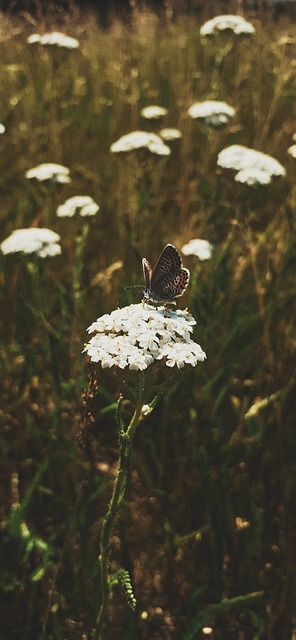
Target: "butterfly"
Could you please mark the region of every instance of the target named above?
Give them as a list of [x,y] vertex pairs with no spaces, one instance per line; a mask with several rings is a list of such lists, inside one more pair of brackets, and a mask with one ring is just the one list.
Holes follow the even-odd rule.
[[164,303],[171,303],[175,304],[175,299],[184,293],[188,285],[190,277],[190,271],[183,267],[181,256],[173,244],[167,244],[164,248],[153,270],[148,261],[143,257],[142,262],[145,284],[143,289],[144,299],[145,302]]

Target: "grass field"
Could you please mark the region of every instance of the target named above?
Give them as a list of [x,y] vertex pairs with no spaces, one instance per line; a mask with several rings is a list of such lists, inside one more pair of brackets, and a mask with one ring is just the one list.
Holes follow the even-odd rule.
[[[291,640],[296,616],[295,552],[296,520],[295,372],[296,160],[287,150],[294,144],[296,82],[296,24],[288,13],[275,22],[270,12],[245,15],[256,30],[253,36],[236,36],[229,30],[208,38],[200,36],[200,28],[208,16],[159,17],[146,10],[135,10],[130,25],[115,19],[106,31],[99,26],[93,14],[65,19],[64,24],[35,24],[26,16],[15,20],[4,18],[0,44],[0,119],[6,130],[0,137],[2,168],[0,179],[2,243],[15,229],[45,227],[60,235],[61,254],[43,258],[31,253],[0,254],[1,350],[1,598],[0,637],[6,640],[91,640],[102,596],[100,533],[116,476],[119,454],[116,416],[118,395],[123,392],[122,414],[125,425],[131,418],[132,402],[125,394],[125,373],[113,377],[98,366],[95,373],[98,388],[91,399],[84,343],[88,340],[87,327],[101,315],[141,300],[141,290],[125,288],[143,282],[141,258],[155,263],[165,244],[172,243],[179,250],[194,237],[206,240],[214,247],[211,259],[181,255],[191,273],[190,284],[177,306],[188,309],[197,322],[193,337],[207,354],[207,361],[177,370],[152,412],[140,422],[133,441],[127,490],[110,535],[108,571],[117,583],[106,601],[101,636],[105,640],[197,640],[207,637],[217,640]],[[218,154],[229,145],[243,145],[274,157],[286,171],[265,185],[236,182],[234,171],[217,165]],[[110,146],[122,136],[137,130],[158,134],[163,127],[178,128],[181,138],[165,143],[170,149],[168,156],[150,152],[111,153]],[[193,103],[206,100],[225,101],[236,113],[221,127],[187,114]],[[69,197],[88,195],[101,207],[93,217],[57,217],[56,211]],[[25,172],[43,163],[57,163],[70,169],[71,182],[28,180]],[[74,50],[26,42],[30,34],[56,30],[78,39],[80,46]],[[165,106],[168,114],[157,120],[145,120],[140,109],[150,105]]]

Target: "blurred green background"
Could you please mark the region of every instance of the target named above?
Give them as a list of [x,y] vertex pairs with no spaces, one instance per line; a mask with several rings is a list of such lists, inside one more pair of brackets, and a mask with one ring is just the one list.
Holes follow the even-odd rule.
[[[136,614],[130,613],[118,589],[109,608],[106,639],[181,640],[209,637],[222,640],[291,639],[296,612],[295,563],[295,372],[296,160],[287,153],[295,129],[296,61],[296,26],[288,12],[275,21],[270,11],[246,14],[257,30],[252,38],[237,38],[228,32],[213,39],[202,39],[198,32],[207,15],[157,15],[147,9],[134,9],[129,24],[117,18],[104,30],[91,12],[64,16],[62,23],[3,17],[0,47],[0,120],[7,129],[1,137],[1,242],[15,229],[31,226],[49,227],[61,235],[62,255],[43,260],[21,255],[0,256],[1,345],[1,638],[56,640],[89,638],[98,606],[99,582],[97,562],[99,532],[116,471],[118,451],[114,411],[120,387],[102,372],[94,408],[95,420],[83,451],[78,445],[82,405],[81,394],[87,383],[86,359],[82,351],[88,325],[103,313],[141,299],[140,290],[125,290],[126,286],[142,283],[141,257],[154,263],[167,241],[180,248],[192,238],[203,238],[215,245],[212,259],[202,262],[195,256],[184,257],[184,263],[191,271],[191,283],[179,306],[188,308],[198,321],[195,337],[207,354],[207,362],[178,377],[175,385],[143,423],[136,436],[128,496],[112,544],[112,563],[120,562],[130,571],[138,606]],[[236,183],[232,172],[217,168],[217,153],[230,144],[242,144],[272,155],[285,166],[288,176],[254,188]],[[137,129],[158,133],[163,126],[178,127],[183,138],[170,144],[171,156],[162,158],[152,154],[142,162],[137,154],[110,154],[110,145],[121,136]],[[202,120],[192,120],[186,112],[194,101],[211,99],[226,101],[237,113],[225,127],[212,128]],[[92,220],[56,218],[57,206],[73,195],[91,195],[101,208]],[[59,163],[70,168],[72,181],[67,186],[28,181],[25,171],[43,162]],[[79,40],[80,49],[70,50],[26,44],[30,33],[60,30]],[[169,114],[160,121],[143,120],[139,110],[150,104],[165,106]]]

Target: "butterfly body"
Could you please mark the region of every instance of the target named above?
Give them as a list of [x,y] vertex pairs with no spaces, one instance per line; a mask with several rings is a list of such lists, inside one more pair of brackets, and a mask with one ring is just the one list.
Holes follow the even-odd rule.
[[175,299],[184,293],[188,285],[190,277],[190,273],[188,269],[184,268],[182,263],[182,259],[176,248],[171,244],[167,244],[163,250],[153,270],[148,261],[144,257],[142,261],[145,284],[143,292],[145,302],[162,303],[171,303],[175,304]]

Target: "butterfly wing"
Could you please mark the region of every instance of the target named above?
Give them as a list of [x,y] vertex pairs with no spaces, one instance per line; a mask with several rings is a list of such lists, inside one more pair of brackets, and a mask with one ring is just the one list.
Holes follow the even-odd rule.
[[179,268],[176,270],[168,273],[164,273],[158,280],[156,284],[154,284],[153,293],[158,300],[164,302],[170,302],[174,301],[176,297],[183,295],[188,285],[190,277],[190,273],[188,269],[184,268]]
[[151,277],[151,286],[153,290],[158,281],[162,278],[164,274],[168,274],[174,272],[176,272],[182,268],[182,260],[180,255],[176,248],[171,244],[167,244],[164,248],[156,264]]
[[142,262],[143,271],[145,283],[146,288],[150,290],[151,288],[151,282],[152,278],[153,270],[150,264],[145,257],[144,259],[143,257]]

